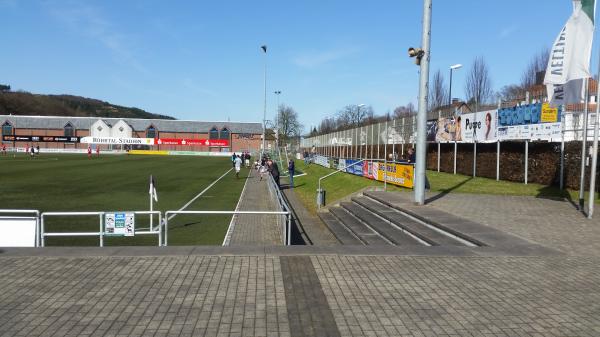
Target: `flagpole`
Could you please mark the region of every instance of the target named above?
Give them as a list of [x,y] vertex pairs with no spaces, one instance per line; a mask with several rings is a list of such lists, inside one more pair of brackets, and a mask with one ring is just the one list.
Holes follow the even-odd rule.
[[[150,191],[149,195],[150,201],[150,212],[153,212],[153,191],[154,187],[152,182],[153,180],[152,175],[150,178]],[[150,231],[153,231],[153,215],[154,214],[150,213]]]
[[584,210],[585,196],[585,167],[587,148],[587,129],[588,125],[589,93],[589,78],[585,78],[585,104],[583,120],[583,126],[582,145],[580,182],[579,200],[579,204],[580,210]]
[[[593,152],[592,155],[592,164],[590,178],[590,183],[588,213],[588,218],[591,219],[593,218],[595,196],[596,170],[598,155],[598,144],[599,128],[600,128],[598,115],[600,115],[600,103],[597,99],[596,106],[596,114],[594,124]],[[600,97],[600,85],[597,84],[597,96],[595,97]],[[599,67],[598,71],[600,77],[600,56],[599,59]]]

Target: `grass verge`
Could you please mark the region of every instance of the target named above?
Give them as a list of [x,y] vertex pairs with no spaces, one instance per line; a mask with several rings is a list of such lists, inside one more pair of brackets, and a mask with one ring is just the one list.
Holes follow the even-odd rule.
[[[569,200],[574,203],[578,202],[578,191],[567,190],[561,191],[558,187],[535,184],[527,184],[475,177],[438,172],[428,171],[427,176],[430,182],[432,192],[507,195],[533,196],[543,198],[558,198]],[[344,173],[339,173],[322,181],[322,188],[326,190],[326,199],[329,204],[368,187],[383,187],[383,183]],[[296,166],[306,172],[306,176],[295,178],[295,191],[298,197],[311,212],[316,213],[316,193],[319,178],[335,171],[313,164],[306,166],[302,160],[297,160]],[[413,191],[388,184],[388,190],[408,192]],[[599,197],[597,193],[596,203]]]

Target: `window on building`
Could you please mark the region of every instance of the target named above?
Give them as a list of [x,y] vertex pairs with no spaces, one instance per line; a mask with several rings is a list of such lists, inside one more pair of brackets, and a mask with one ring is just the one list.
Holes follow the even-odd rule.
[[219,130],[215,127],[214,127],[210,130],[209,135],[209,139],[219,139]]
[[147,128],[146,133],[146,138],[157,138],[157,132],[154,126],[152,124],[151,126]]
[[67,137],[74,137],[75,133],[75,130],[72,124],[69,121],[64,127],[64,136]]
[[13,127],[11,123],[7,121],[2,125],[2,135],[12,135],[13,133]]
[[229,139],[230,133],[230,132],[227,128],[223,128],[220,132],[220,138],[218,139]]

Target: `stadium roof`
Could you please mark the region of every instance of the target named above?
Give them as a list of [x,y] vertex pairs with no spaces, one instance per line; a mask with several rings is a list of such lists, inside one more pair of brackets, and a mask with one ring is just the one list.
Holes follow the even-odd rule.
[[143,131],[152,126],[160,132],[176,132],[207,133],[214,127],[220,129],[227,128],[233,133],[247,133],[258,134],[262,133],[262,124],[255,122],[231,122],[217,121],[213,122],[207,121],[172,120],[154,119],[116,118],[94,117],[70,117],[38,116],[0,115],[0,124],[8,121],[17,129],[63,129],[67,123],[71,123],[75,129],[82,130],[89,130],[93,124],[99,120],[103,121],[108,125],[114,125],[120,120],[122,120],[131,126],[134,131]]

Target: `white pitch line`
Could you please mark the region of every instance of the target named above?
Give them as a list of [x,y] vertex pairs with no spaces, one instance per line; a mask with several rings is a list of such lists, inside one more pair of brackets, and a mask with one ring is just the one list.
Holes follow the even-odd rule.
[[[218,182],[230,172],[234,169],[232,168],[231,168],[220,177],[213,182],[211,184],[198,194],[186,204],[177,211],[182,211],[184,210],[201,196]],[[170,220],[176,216],[178,214],[171,214],[173,215],[169,216],[167,220]],[[157,226],[156,229],[158,228]]]
[[[235,227],[234,221],[236,216],[238,215],[234,214],[231,219],[227,232],[223,241],[222,246],[229,246],[232,234]],[[244,186],[240,195],[240,197],[236,206],[235,211],[239,211],[240,204],[246,188],[249,176],[250,176],[250,172],[249,172],[246,179]]]

